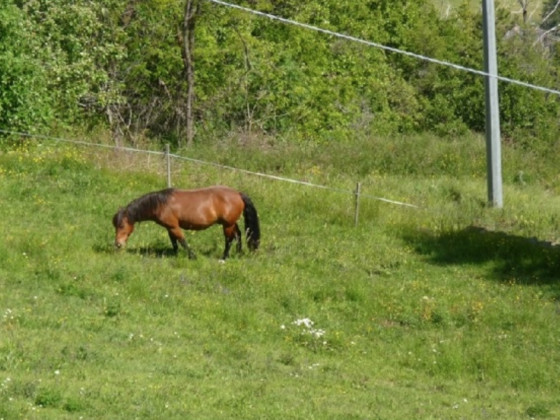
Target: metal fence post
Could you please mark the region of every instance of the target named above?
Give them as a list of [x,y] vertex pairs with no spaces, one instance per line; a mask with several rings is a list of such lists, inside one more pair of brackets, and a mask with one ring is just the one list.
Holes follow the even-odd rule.
[[167,169],[167,187],[171,189],[172,184],[171,183],[171,168],[170,149],[168,142],[165,146],[166,165]]
[[359,216],[359,205],[361,189],[361,184],[359,181],[356,186],[355,195],[355,206],[354,223],[355,227],[358,226]]

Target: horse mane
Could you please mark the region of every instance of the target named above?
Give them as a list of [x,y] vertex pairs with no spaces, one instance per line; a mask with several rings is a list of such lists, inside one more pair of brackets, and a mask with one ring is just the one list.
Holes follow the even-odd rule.
[[148,193],[134,200],[128,204],[126,208],[118,212],[116,216],[118,223],[125,214],[131,224],[133,223],[151,218],[155,210],[159,207],[166,204],[170,196],[174,191],[173,187],[155,192]]

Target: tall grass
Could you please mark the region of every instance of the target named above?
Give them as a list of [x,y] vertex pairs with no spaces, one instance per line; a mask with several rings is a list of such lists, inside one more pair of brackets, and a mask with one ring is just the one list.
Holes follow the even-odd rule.
[[[111,217],[118,208],[144,192],[166,186],[162,160],[56,145],[28,143],[0,155],[0,217],[4,236],[0,249],[0,418],[246,418],[558,418],[558,321],[559,274],[557,179],[529,177],[521,182],[505,175],[505,209],[492,209],[485,206],[484,149],[480,139],[458,139],[452,143],[421,136],[417,138],[359,140],[356,145],[293,148],[274,143],[267,148],[238,141],[202,146],[188,151],[189,155],[350,190],[360,180],[366,193],[418,204],[419,209],[394,206],[367,197],[361,200],[359,227],[353,227],[353,195],[335,191],[310,188],[186,162],[174,162],[173,184],[187,187],[220,183],[232,185],[250,194],[259,212],[263,234],[262,247],[256,254],[235,254],[224,265],[218,263],[224,241],[218,228],[188,234],[188,240],[199,256],[196,260],[171,255],[167,235],[161,227],[147,223],[139,225],[122,253],[113,251]],[[516,174],[510,162],[525,163],[515,150],[506,150],[505,174]],[[542,173],[554,173],[549,162],[542,162]]]

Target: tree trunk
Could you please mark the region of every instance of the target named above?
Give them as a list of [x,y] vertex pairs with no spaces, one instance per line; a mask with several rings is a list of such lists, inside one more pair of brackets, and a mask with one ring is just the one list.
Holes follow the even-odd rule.
[[198,0],[186,0],[183,20],[182,43],[182,54],[187,82],[186,115],[186,145],[191,147],[194,137],[194,126],[193,105],[195,94],[194,48],[194,34],[196,19],[199,9],[199,4]]

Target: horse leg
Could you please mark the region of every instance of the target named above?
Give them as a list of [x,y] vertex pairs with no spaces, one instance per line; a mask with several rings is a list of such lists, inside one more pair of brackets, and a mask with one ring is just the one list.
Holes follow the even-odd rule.
[[236,223],[228,226],[224,225],[223,229],[225,240],[225,247],[223,255],[222,260],[224,260],[228,258],[232,242],[237,239],[238,241],[237,248],[239,252],[241,249],[241,242],[240,238],[241,234],[240,229]]
[[174,251],[177,252],[178,250],[177,242],[179,242],[181,245],[187,252],[190,259],[195,259],[196,255],[195,254],[188,244],[184,236],[184,234],[180,227],[177,227],[168,229],[168,233],[172,243]]
[[170,232],[172,231],[168,231],[168,234],[171,241],[174,253],[177,254],[178,250],[178,243],[177,238]]
[[236,230],[237,248],[237,252],[240,253],[241,253],[242,249],[242,234],[237,223],[235,225]]

